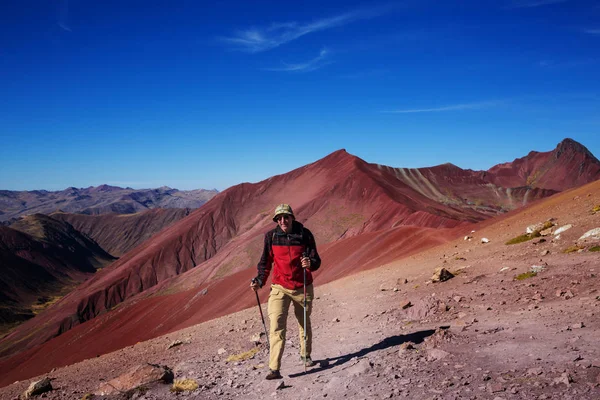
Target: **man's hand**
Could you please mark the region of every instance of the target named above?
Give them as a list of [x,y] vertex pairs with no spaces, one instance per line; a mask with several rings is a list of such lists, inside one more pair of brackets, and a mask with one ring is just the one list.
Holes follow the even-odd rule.
[[260,287],[260,286],[257,279],[255,278],[251,280],[251,284],[250,286],[252,290],[257,291]]
[[311,262],[309,257],[303,257],[301,260],[301,264],[302,268],[310,268]]

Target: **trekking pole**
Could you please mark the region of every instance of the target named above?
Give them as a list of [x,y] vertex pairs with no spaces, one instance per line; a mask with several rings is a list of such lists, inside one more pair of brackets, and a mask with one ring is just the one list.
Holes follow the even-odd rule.
[[259,298],[258,293],[255,289],[255,291],[256,298],[258,305],[258,307],[260,312],[261,318],[265,332],[267,343],[267,347],[270,349],[269,335],[267,330],[263,313]]
[[[304,366],[304,371],[306,374],[307,352],[307,327],[306,323],[307,319],[306,317],[307,313],[307,309],[306,286],[306,268],[303,268],[303,279],[304,301],[304,330]],[[302,255],[305,257],[308,257],[308,254],[306,252]]]
[[307,356],[306,357],[307,350],[306,343],[307,345],[306,316],[307,311],[306,290],[306,268],[303,268],[304,274],[304,285],[303,283],[304,290],[304,371],[306,374],[306,370]]

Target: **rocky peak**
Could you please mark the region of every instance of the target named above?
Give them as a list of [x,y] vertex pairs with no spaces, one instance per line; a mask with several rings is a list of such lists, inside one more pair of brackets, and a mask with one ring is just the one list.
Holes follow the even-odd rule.
[[597,163],[600,163],[592,153],[584,146],[578,142],[570,138],[566,138],[560,142],[554,150],[554,158],[559,159],[564,154],[575,154],[579,153],[591,159]]

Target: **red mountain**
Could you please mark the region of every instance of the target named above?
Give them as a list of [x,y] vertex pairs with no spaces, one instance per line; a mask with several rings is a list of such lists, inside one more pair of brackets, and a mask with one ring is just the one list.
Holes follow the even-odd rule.
[[586,147],[571,139],[564,139],[552,152],[531,152],[525,157],[517,159],[510,163],[499,164],[489,170],[488,179],[498,186],[509,187],[525,186],[560,191],[579,186],[597,179],[600,173],[600,162]]
[[[4,355],[16,354],[0,362],[0,370],[14,369],[12,376],[31,376],[57,365],[63,365],[115,349],[252,305],[253,300],[247,287],[260,251],[263,233],[272,226],[271,211],[276,203],[291,202],[299,219],[315,232],[325,267],[316,277],[321,283],[347,275],[360,269],[371,268],[462,235],[473,223],[556,192],[531,182],[529,186],[519,187],[519,180],[514,178],[515,187],[501,187],[490,180],[502,174],[488,172],[464,170],[450,165],[419,169],[398,169],[367,163],[340,150],[314,163],[256,184],[243,184],[233,187],[218,195],[202,207],[126,254],[44,313],[20,326],[0,342],[0,352]],[[561,158],[562,164],[554,162],[556,176],[567,176],[579,159],[576,154],[571,158]],[[594,158],[583,179],[599,179],[598,161]],[[60,358],[47,357],[43,360],[36,356],[42,350],[60,354]],[[528,169],[531,174],[541,176],[538,167]],[[43,346],[34,347],[61,333]]]

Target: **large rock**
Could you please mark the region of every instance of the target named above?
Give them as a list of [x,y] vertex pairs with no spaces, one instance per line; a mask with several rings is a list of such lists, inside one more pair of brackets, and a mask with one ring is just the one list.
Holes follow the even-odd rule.
[[554,235],[558,235],[564,232],[573,227],[573,225],[572,224],[569,224],[562,226],[558,228],[554,231]]
[[589,238],[593,239],[598,240],[600,239],[600,228],[597,228],[590,230],[583,235],[579,238],[579,241]]
[[454,275],[450,272],[444,268],[440,268],[436,269],[431,279],[432,282],[442,282],[450,279],[454,277]]
[[32,382],[26,391],[22,394],[21,398],[28,399],[32,397],[52,390],[51,379],[47,377],[38,381]]
[[144,385],[149,385],[155,383],[164,383],[169,384],[173,382],[174,375],[172,371],[169,367],[146,363],[138,366],[134,367],[124,374],[108,382],[103,383],[94,394],[99,395],[110,395],[124,393]]

